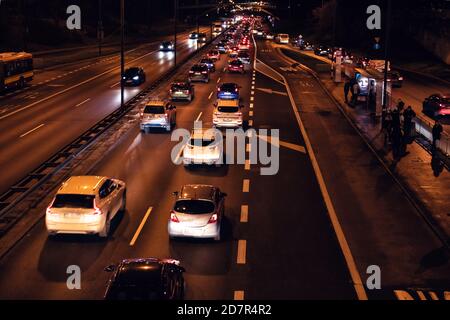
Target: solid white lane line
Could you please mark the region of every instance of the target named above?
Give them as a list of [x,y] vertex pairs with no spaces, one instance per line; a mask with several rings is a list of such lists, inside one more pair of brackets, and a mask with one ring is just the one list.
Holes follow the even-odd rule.
[[247,159],[245,161],[245,170],[250,170],[250,161],[251,160]]
[[[111,72],[120,68],[121,67],[114,67],[114,68],[107,70],[103,72],[74,85],[63,90],[55,93],[44,98],[40,100],[25,106],[0,117],[0,120],[4,119],[13,115],[19,112],[23,111],[32,107],[35,105],[48,100],[69,91],[75,88],[79,87],[100,77]],[[159,50],[154,50],[126,63],[126,65],[132,64],[133,63],[144,58],[145,57],[154,53],[158,51]],[[47,80],[46,82],[50,81],[51,80]]]
[[199,121],[200,117],[202,116],[202,112],[201,111],[195,121],[197,121],[195,122]]
[[76,107],[78,107],[82,105],[91,100],[91,98],[87,98],[87,99],[77,104]]
[[244,223],[248,222],[248,205],[242,205],[241,207],[241,211],[240,222]]
[[237,264],[245,264],[246,262],[246,244],[247,244],[246,240],[239,240],[238,243],[237,262]]
[[208,99],[212,99],[211,98],[213,94],[213,91],[212,90],[208,97]]
[[244,179],[243,182],[243,191],[244,193],[248,193],[249,192],[250,184],[250,180],[248,179]]
[[21,135],[20,134],[20,138],[24,137],[29,134],[35,131],[36,130],[37,130],[45,125],[46,124],[41,124],[36,127],[28,131]]
[[234,300],[244,300],[244,296],[245,294],[243,290],[236,290],[238,291],[234,291]]
[[148,218],[149,217],[152,210],[152,207],[149,207],[137,230],[136,231],[130,243],[128,244],[131,246],[133,246],[135,243],[146,222]]
[[120,82],[118,82],[114,84],[109,87],[112,88],[120,84]]
[[285,77],[277,71],[266,65],[269,69],[270,68],[283,79],[298,125],[305,142],[306,148],[312,164],[327,210],[329,216],[334,230],[351,276],[354,288],[359,300],[368,300],[367,294],[364,287],[361,277],[359,273],[353,256],[340,223],[332,201],[323,177],[322,172],[317,161],[312,145],[299,113],[289,85],[288,85]]

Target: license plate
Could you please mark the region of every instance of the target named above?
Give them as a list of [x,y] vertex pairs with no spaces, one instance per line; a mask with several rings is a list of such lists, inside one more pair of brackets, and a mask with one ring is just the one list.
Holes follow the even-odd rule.
[[200,75],[200,73],[195,73],[195,75]]

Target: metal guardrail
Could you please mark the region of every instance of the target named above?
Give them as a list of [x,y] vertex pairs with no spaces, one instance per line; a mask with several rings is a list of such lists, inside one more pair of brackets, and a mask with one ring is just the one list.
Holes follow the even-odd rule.
[[[428,141],[432,142],[433,138],[432,137],[432,129],[434,125],[433,123],[427,120],[422,117],[417,117],[412,120],[415,124],[415,130],[417,134],[423,137]],[[437,140],[436,147],[438,149],[446,156],[449,157],[450,155],[450,136],[445,132],[443,132],[440,140]]]
[[202,47],[188,55],[175,66],[159,77],[148,86],[137,94],[126,103],[123,108],[117,109],[101,120],[70,143],[58,151],[52,156],[8,189],[7,191],[0,195],[0,236],[4,235],[26,212],[18,210],[11,210],[18,204],[33,192],[39,188],[47,181],[62,169],[66,167],[72,159],[73,159],[88,147],[108,129],[130,111],[156,88],[160,84],[174,75],[179,68],[197,55],[205,50],[219,37],[217,36],[210,40]]

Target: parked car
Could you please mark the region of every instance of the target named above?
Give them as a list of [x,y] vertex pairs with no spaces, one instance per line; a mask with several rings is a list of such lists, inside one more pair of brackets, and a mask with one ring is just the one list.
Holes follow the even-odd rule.
[[141,258],[122,260],[119,264],[107,266],[104,270],[112,273],[108,283],[106,291],[104,295],[104,300],[180,300],[184,299],[184,291],[185,283],[183,275],[185,269],[181,267],[179,261],[172,259]]

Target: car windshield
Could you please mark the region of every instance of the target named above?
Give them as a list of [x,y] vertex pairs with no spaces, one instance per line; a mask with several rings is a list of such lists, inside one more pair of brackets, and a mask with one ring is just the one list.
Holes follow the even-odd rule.
[[194,146],[199,146],[206,147],[212,145],[215,141],[215,139],[205,139],[191,138],[189,141],[189,145]]
[[149,114],[163,114],[165,113],[164,106],[146,106],[144,109],[144,113]]
[[219,112],[228,113],[235,113],[239,111],[239,108],[237,107],[226,106],[222,106],[218,107],[218,109]]
[[178,200],[175,204],[174,209],[176,212],[190,214],[205,214],[214,212],[215,207],[213,203],[211,201],[201,200]]
[[53,208],[85,208],[90,209],[94,207],[94,201],[95,195],[72,194],[57,194],[52,205]]
[[242,63],[238,60],[234,60],[230,62],[230,64],[235,65],[241,65]]

